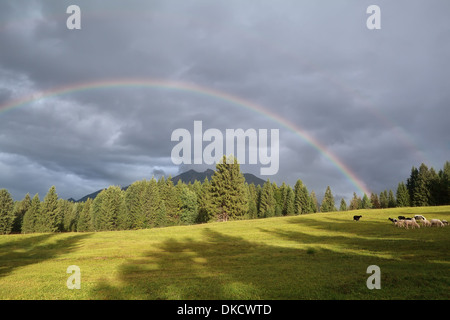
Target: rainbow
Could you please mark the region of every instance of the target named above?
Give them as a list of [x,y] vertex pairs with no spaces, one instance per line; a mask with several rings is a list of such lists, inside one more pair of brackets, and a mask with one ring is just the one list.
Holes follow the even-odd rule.
[[252,111],[260,114],[268,118],[301,137],[304,141],[310,145],[329,161],[357,188],[360,193],[370,195],[371,193],[364,183],[358,178],[356,174],[341,161],[337,156],[332,153],[319,141],[307,132],[290,121],[273,112],[270,111],[262,106],[242,98],[214,89],[189,83],[174,81],[151,79],[146,78],[142,79],[134,79],[123,79],[105,80],[81,83],[55,88],[49,90],[38,92],[7,103],[0,106],[0,114],[20,107],[36,101],[62,95],[83,91],[103,89],[134,87],[139,87],[158,88],[198,94],[220,100]]

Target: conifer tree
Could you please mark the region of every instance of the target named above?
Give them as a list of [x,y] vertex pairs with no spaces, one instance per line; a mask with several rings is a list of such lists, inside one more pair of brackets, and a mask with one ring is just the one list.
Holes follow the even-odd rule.
[[14,201],[7,189],[1,189],[0,192],[0,234],[8,234],[11,232],[13,225],[15,216],[14,215]]
[[362,209],[370,209],[372,208],[372,204],[368,196],[364,193],[362,200]]
[[396,200],[395,198],[392,190],[389,190],[388,197],[388,206],[389,208],[393,208],[396,207]]
[[41,207],[41,211],[38,220],[38,225],[37,232],[54,232],[61,231],[62,218],[61,213],[58,206],[58,197],[55,186],[52,186],[49,190],[45,197]]
[[310,195],[311,203],[311,209],[313,213],[317,213],[319,209],[319,207],[316,195],[314,191],[312,191]]
[[89,197],[85,202],[82,207],[82,209],[79,215],[79,218],[77,222],[77,231],[79,232],[83,232],[94,231],[91,214],[91,208],[93,200]]
[[274,197],[273,187],[269,180],[267,180],[264,184],[262,190],[260,202],[260,211],[259,216],[264,218],[268,217],[272,217],[276,215],[275,214],[276,201]]
[[295,209],[294,205],[295,197],[294,191],[289,185],[287,189],[286,202],[286,208],[284,216],[285,215],[290,216],[295,214]]
[[249,185],[248,186],[248,207],[247,218],[250,219],[254,219],[258,217],[257,204],[257,193],[255,185],[253,183]]
[[398,185],[396,193],[396,206],[399,207],[406,207],[410,206],[410,203],[409,194],[405,184],[402,182],[401,181]]
[[335,201],[331,191],[331,187],[327,186],[325,194],[320,207],[320,211],[323,212],[330,212],[337,211],[335,205]]
[[381,207],[378,197],[377,193],[372,193],[370,199],[372,204],[372,208],[377,209],[381,208]]
[[180,218],[180,222],[183,224],[193,224],[197,221],[198,217],[198,210],[197,197],[194,191],[190,189],[186,184],[182,184],[179,191],[181,207]]
[[347,205],[344,199],[345,198],[342,198],[340,204],[339,212],[340,211],[347,211]]
[[25,214],[31,206],[31,198],[29,194],[28,192],[21,201],[16,201],[14,208],[14,217],[15,215],[12,232],[19,233],[20,233],[22,229],[23,219]]
[[248,205],[247,193],[245,187],[245,179],[240,170],[240,166],[235,157],[231,156],[227,159],[224,155],[221,162],[216,165],[216,169],[211,179],[211,187],[210,185],[211,198],[215,215],[219,221],[226,221],[230,219],[242,219],[246,212]]
[[198,217],[198,222],[202,223],[207,222],[213,220],[214,216],[214,210],[212,204],[210,189],[211,188],[209,180],[208,180],[206,176],[201,186],[201,188],[198,197],[198,208],[199,212]]
[[29,208],[25,214],[23,220],[22,229],[22,233],[30,233],[37,232],[36,225],[37,227],[38,221],[38,217],[40,216],[41,202],[38,194],[35,194],[33,198],[32,199],[31,204]]
[[361,202],[362,202],[359,198],[355,192],[354,191],[352,200],[350,202],[349,210],[356,210],[361,209]]

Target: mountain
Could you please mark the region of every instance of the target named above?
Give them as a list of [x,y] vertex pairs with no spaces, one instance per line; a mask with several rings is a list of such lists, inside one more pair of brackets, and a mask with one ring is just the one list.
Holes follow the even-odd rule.
[[[202,172],[198,172],[192,169],[190,170],[172,178],[173,183],[176,184],[178,183],[178,179],[185,183],[194,183],[196,179],[197,180],[201,182],[203,182],[206,177],[209,181],[211,178],[214,173],[215,172],[211,169],[207,169],[206,171]],[[244,176],[247,183],[250,184],[260,185],[262,187],[265,182],[266,181],[252,174],[248,173],[244,173]]]
[[[203,172],[198,172],[192,169],[188,171],[180,174],[172,178],[173,183],[176,185],[180,179],[183,183],[189,183],[189,182],[193,183],[197,180],[203,182],[206,177],[209,181],[214,173],[213,169],[208,169]],[[248,173],[244,173],[245,180],[249,184],[255,184],[255,186],[259,185],[262,187],[265,182],[266,181],[252,174]],[[89,198],[93,199],[104,189],[100,189],[77,200],[70,198],[69,201],[78,202],[85,202]],[[128,186],[121,188],[125,191],[128,187]]]

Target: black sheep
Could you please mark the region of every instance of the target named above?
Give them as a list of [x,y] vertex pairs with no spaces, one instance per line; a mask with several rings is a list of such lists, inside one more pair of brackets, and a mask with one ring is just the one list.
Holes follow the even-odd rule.
[[356,221],[360,221],[359,220],[362,216],[363,215],[356,216],[356,215],[352,218]]

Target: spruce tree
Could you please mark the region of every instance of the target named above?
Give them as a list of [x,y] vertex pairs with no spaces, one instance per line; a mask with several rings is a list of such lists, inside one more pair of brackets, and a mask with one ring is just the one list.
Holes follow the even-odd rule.
[[347,211],[347,205],[344,199],[345,198],[342,198],[340,204],[339,212],[340,211]]
[[198,197],[198,208],[199,212],[198,217],[198,222],[202,223],[211,221],[214,217],[214,210],[212,204],[210,189],[211,188],[209,180],[208,180],[206,176],[201,186],[201,188]]
[[322,203],[320,207],[320,211],[323,212],[330,212],[337,211],[335,205],[335,201],[331,191],[331,187],[327,186],[326,191],[323,198]]
[[194,191],[190,189],[186,184],[182,184],[179,191],[181,207],[180,220],[181,223],[186,225],[193,224],[197,221],[198,217],[198,210],[197,197]]
[[77,231],[80,232],[94,231],[91,214],[91,208],[93,200],[89,197],[82,206],[82,209],[79,215],[79,218],[77,222]]
[[388,199],[388,206],[389,208],[393,208],[396,207],[396,200],[395,198],[392,190],[389,190]]
[[289,185],[287,189],[286,202],[286,208],[285,215],[290,216],[295,214],[295,205],[294,207],[295,196],[294,191]]
[[260,211],[259,216],[264,218],[268,217],[272,217],[276,215],[275,214],[276,201],[274,197],[273,187],[269,180],[267,180],[264,184],[262,190],[260,202]]
[[61,213],[58,206],[58,197],[55,186],[52,186],[49,190],[45,197],[41,207],[41,211],[38,220],[38,232],[54,232],[61,231],[62,218]]
[[25,214],[23,220],[22,229],[22,233],[29,233],[38,232],[37,227],[38,223],[38,219],[40,215],[41,203],[38,193],[37,195],[36,193],[32,199],[31,204],[29,208]]
[[30,193],[27,193],[23,200],[16,202],[14,209],[14,217],[15,215],[12,232],[19,233],[20,233],[22,229],[23,219],[25,214],[31,206],[31,198],[29,194]]
[[317,213],[319,209],[319,207],[316,195],[314,191],[312,191],[310,195],[311,203],[311,209],[313,213]]
[[399,207],[406,207],[410,206],[410,203],[409,194],[405,184],[402,182],[401,181],[398,185],[396,193],[396,206]]
[[372,193],[370,199],[372,204],[372,208],[376,209],[380,209],[381,207],[379,199],[377,193]]
[[362,200],[362,209],[370,209],[372,208],[372,204],[368,196],[366,195],[368,194],[364,194]]
[[8,234],[11,232],[13,225],[15,216],[14,215],[14,201],[7,189],[1,189],[0,192],[0,234]]
[[240,170],[240,166],[235,157],[231,156],[227,159],[224,155],[221,162],[216,165],[216,169],[211,179],[211,184],[210,189],[212,202],[215,215],[219,221],[226,221],[230,219],[242,219],[246,213],[248,200],[245,188],[245,178]]
[[361,209],[361,205],[362,201],[361,200],[354,191],[352,200],[350,202],[349,210],[356,210]]
[[248,186],[248,207],[247,218],[250,219],[254,219],[258,217],[257,204],[257,193],[255,185],[253,183],[249,185]]

